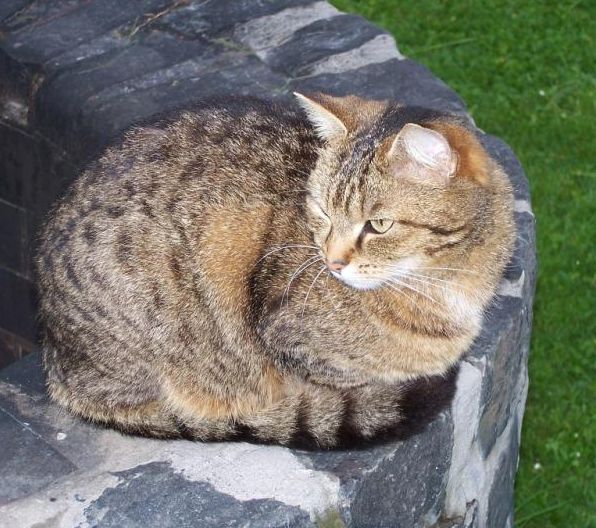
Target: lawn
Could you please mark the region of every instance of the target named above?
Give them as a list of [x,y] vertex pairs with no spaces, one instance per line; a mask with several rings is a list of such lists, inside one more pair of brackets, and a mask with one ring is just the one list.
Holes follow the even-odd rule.
[[530,362],[530,389],[523,429],[521,457],[516,487],[516,526],[526,528],[579,528],[596,526],[596,384],[595,359],[596,212],[596,57],[596,1],[461,1],[331,0],[340,9],[362,15],[393,33],[402,53],[426,65],[462,96],[479,127],[508,141],[521,160],[531,184],[538,231],[539,274]]

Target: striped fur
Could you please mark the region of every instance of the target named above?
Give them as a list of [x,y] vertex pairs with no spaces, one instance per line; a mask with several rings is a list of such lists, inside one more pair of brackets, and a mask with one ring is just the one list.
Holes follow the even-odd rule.
[[[491,300],[513,244],[512,197],[506,176],[480,145],[474,134],[455,118],[427,110],[386,103],[318,96],[316,102],[346,126],[332,128],[340,134],[321,140],[299,109],[245,97],[213,101],[131,130],[90,164],[52,211],[40,239],[37,264],[45,363],[50,397],[79,416],[132,433],[209,440],[248,438],[261,442],[327,447],[377,438],[388,432],[407,436],[446,406],[452,396],[457,362],[479,331],[482,312]],[[442,134],[458,157],[457,174],[444,185],[410,178],[410,161],[399,148],[399,133],[406,123],[415,123]],[[331,276],[322,262],[333,255],[344,260],[353,278]],[[379,214],[395,222],[386,234],[378,235],[365,226]],[[395,264],[417,275],[396,277]],[[377,285],[371,288],[351,287],[348,282]]]

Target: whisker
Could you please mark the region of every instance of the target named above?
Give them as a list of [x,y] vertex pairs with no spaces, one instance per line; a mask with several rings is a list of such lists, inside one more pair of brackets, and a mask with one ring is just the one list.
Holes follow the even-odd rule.
[[437,300],[432,297],[424,292],[413,287],[413,286],[399,280],[393,277],[386,279],[389,281],[407,288],[425,297],[431,301],[437,304],[440,304]]
[[[335,303],[330,295],[329,294],[327,298],[331,301],[331,302],[336,310],[338,310],[340,306]],[[326,287],[328,293],[329,291],[329,279],[331,275],[331,274],[328,273],[326,276]]]
[[441,270],[452,271],[456,271],[473,274],[475,275],[479,275],[480,274],[476,272],[471,270],[459,268],[441,267],[417,267],[418,270]]
[[308,298],[311,291],[314,285],[321,274],[325,271],[326,267],[327,266],[323,265],[322,266],[320,270],[315,277],[308,290],[304,301],[301,316],[303,318],[304,314]]
[[410,273],[404,274],[404,278],[408,278],[417,282],[419,282],[428,286],[433,286],[441,288],[446,291],[454,293],[458,293],[456,289],[450,287],[444,284],[437,284],[428,281],[430,280],[438,280],[449,285],[449,281],[442,281],[439,279],[435,279],[432,277],[421,276],[419,275],[417,276]]
[[297,276],[319,260],[323,259],[318,255],[314,255],[316,256],[311,257],[301,264],[298,268],[292,275],[282,295],[280,309],[283,305],[284,297],[286,298],[288,305],[289,303],[289,291],[292,283]]
[[279,251],[281,251],[285,249],[300,248],[314,249],[318,250],[319,248],[315,246],[305,245],[291,244],[293,245],[288,245],[275,248],[271,251],[270,251],[260,258],[257,262],[257,264],[259,263],[265,258]]
[[[459,268],[441,267],[424,267],[416,266],[416,271],[427,270],[435,270],[442,271],[440,270],[451,271],[457,271],[471,274],[475,275],[479,275],[479,273],[471,270]],[[393,265],[389,264],[391,265],[385,266],[389,269],[394,269],[398,271],[407,272],[413,271],[409,268],[404,268],[397,265]]]
[[404,291],[401,289],[396,287],[388,281],[386,280],[381,279],[381,282],[391,289],[393,291],[399,293],[403,295],[414,304],[416,304],[415,300],[409,295]]
[[428,275],[418,274],[413,272],[409,272],[405,274],[408,276],[417,277],[447,284],[461,286],[459,287],[463,287],[460,283],[450,280],[441,279],[436,277],[433,277]]

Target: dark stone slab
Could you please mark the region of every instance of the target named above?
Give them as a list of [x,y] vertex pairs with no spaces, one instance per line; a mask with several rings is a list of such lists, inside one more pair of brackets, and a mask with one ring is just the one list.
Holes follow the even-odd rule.
[[528,179],[526,178],[521,164],[510,147],[501,139],[491,135],[486,134],[481,136],[481,141],[494,158],[498,160],[501,165],[510,177],[513,185],[516,199],[526,200],[530,200],[530,188]]
[[35,25],[39,26],[43,24],[44,19],[50,19],[60,15],[60,13],[77,6],[78,2],[71,0],[55,0],[51,2],[46,2],[42,0],[32,0],[34,1],[23,2],[18,9],[12,12],[6,19],[2,20],[2,30],[13,33],[19,31],[28,25]]
[[28,245],[27,220],[25,212],[22,208],[15,207],[12,204],[0,201],[0,266],[8,267],[19,272],[26,272],[27,264],[27,260],[24,253],[24,247]]
[[38,435],[30,428],[29,424],[10,414],[0,407],[0,445],[2,449],[0,460],[0,506],[14,500],[31,494],[45,487],[53,481],[70,473],[76,469],[72,463],[56,451],[46,442],[44,438]]
[[35,347],[31,342],[17,335],[0,328],[0,369],[6,367],[32,353]]
[[0,199],[25,210],[29,220],[28,233],[30,237],[34,237],[37,232],[38,223],[58,195],[64,191],[74,175],[77,169],[70,159],[63,157],[63,153],[51,142],[37,133],[29,134],[16,127],[8,126],[0,121],[0,171],[2,175],[0,179]]
[[121,480],[115,488],[106,489],[99,498],[93,501],[85,510],[84,514],[87,521],[91,526],[101,525],[106,528],[136,527],[143,528],[194,528],[198,526],[209,528],[239,528],[247,525],[247,520],[250,519],[250,525],[268,527],[289,526],[299,528],[315,528],[307,512],[274,500],[251,500],[242,502],[229,495],[221,493],[205,482],[191,482],[172,470],[166,462],[147,464],[114,474]]
[[427,68],[408,59],[404,60],[393,59],[388,61],[363,67],[340,74],[328,74],[292,81],[291,88],[304,93],[315,92],[319,91],[339,96],[352,94],[379,100],[388,99],[398,100],[409,105],[417,105],[460,114],[465,111],[465,106],[461,99],[442,82],[432,75]]
[[[28,425],[18,434],[25,435],[31,432],[38,438],[43,439],[47,445],[78,468],[93,468],[105,459],[105,446],[101,445],[102,428],[77,419],[49,402],[46,391],[40,352],[34,352],[17,363],[2,370],[0,374],[0,408]],[[27,463],[26,456],[20,463]],[[26,497],[26,493],[18,498]]]
[[[13,58],[0,48],[0,117],[4,120],[13,121],[22,125],[26,122],[26,115],[11,116],[10,104],[19,103],[21,114],[26,114],[26,100],[30,93],[31,86],[35,77],[35,73],[26,65]],[[2,33],[0,28],[0,43]]]
[[365,449],[343,450],[332,452],[295,452],[310,467],[337,476],[341,483],[342,504],[341,511],[349,526],[383,528],[416,526],[433,518],[440,511],[445,491],[445,477],[450,461],[450,447],[453,441],[451,419],[444,413],[427,426],[423,434],[418,435],[403,443],[392,442]]
[[317,21],[295,32],[289,40],[267,54],[266,61],[271,67],[284,73],[291,77],[297,77],[309,74],[309,66],[317,61],[334,54],[344,52],[357,47],[384,33],[378,27],[355,15],[340,15],[335,17]]
[[512,433],[510,437],[510,445],[508,449],[503,452],[497,463],[497,470],[489,498],[489,510],[491,513],[488,519],[487,528],[499,528],[507,526],[513,526],[513,515],[512,506],[514,499],[514,489],[512,485],[517,470],[519,447],[520,423],[516,416],[512,423]]
[[[38,352],[29,355],[20,361],[18,365],[14,364],[5,368],[0,371],[0,381],[10,385],[20,392],[30,396],[45,397],[45,379],[43,374],[41,356]],[[10,405],[7,400],[3,405],[6,407]]]
[[[169,77],[167,71],[156,72],[149,81],[147,87],[139,86],[125,94],[104,93],[88,100],[83,106],[77,120],[81,124],[77,138],[88,138],[86,145],[102,146],[108,138],[127,128],[132,124],[154,115],[197,103],[199,93],[204,98],[229,94],[252,95],[274,98],[280,94],[285,85],[285,80],[268,69],[256,57],[232,51],[215,57],[212,61],[204,61],[200,64],[188,63],[189,68],[196,70],[173,82]],[[260,80],[257,84],[254,80],[255,76]]]
[[1,26],[2,30],[9,32],[3,44],[4,48],[14,57],[23,62],[40,64],[72,48],[120,26],[125,23],[137,21],[142,24],[143,16],[154,11],[158,12],[171,4],[171,0],[130,0],[123,2],[116,0],[103,0],[99,2],[85,2],[65,0],[49,2],[34,2],[29,9],[22,10],[19,16]]
[[[203,39],[181,42],[175,37],[165,34],[152,34],[126,47],[117,48],[76,63],[65,70],[58,70],[47,78],[39,91],[36,103],[36,116],[40,126],[58,141],[65,133],[79,138],[94,121],[81,120],[81,110],[86,105],[102,104],[112,93],[116,97],[124,98],[132,91],[146,89],[150,85],[156,86],[175,83],[180,80],[177,71],[168,71],[174,64],[182,65],[191,58],[195,64],[195,75],[201,75],[201,65],[220,61],[214,67],[225,65],[227,61],[220,56],[225,50],[221,45],[212,45]],[[143,112],[143,117],[165,109],[150,107]],[[99,132],[104,138],[112,136],[115,127]],[[93,145],[97,138],[90,136],[85,140]],[[130,125],[135,119],[131,118],[125,125]]]
[[350,506],[349,517],[353,526],[376,528],[385,528],[421,526],[433,521],[442,509],[445,494],[446,476],[450,462],[450,447],[453,441],[451,421],[444,416],[431,424],[422,435],[418,435],[396,450],[389,459],[383,462],[367,475],[359,478],[349,502]]
[[[36,334],[35,315],[37,311],[36,294],[32,283],[28,280],[7,269],[0,267],[0,290],[2,293],[3,302],[0,303],[0,319],[3,323],[4,328],[13,333],[33,341]],[[4,302],[5,298],[11,302]]]
[[249,20],[271,15],[288,8],[311,4],[314,0],[256,0],[249,2],[234,0],[213,0],[205,2],[192,2],[187,7],[183,6],[168,14],[156,22],[155,27],[175,32],[188,38],[193,38],[197,35],[208,35],[214,37],[228,32],[233,26],[241,24]]
[[509,352],[513,346],[521,346],[521,336],[522,328],[511,325],[508,331],[495,349],[491,351],[492,369],[487,372],[483,384],[481,400],[483,403],[483,407],[479,425],[479,441],[486,457],[493,448],[497,438],[501,435],[514,413],[511,405],[515,403],[509,399],[513,393],[518,382],[518,377],[511,376],[511,372],[520,372],[526,360],[526,354],[513,355]]
[[33,2],[33,0],[3,0],[0,4],[0,23],[4,23],[4,21]]

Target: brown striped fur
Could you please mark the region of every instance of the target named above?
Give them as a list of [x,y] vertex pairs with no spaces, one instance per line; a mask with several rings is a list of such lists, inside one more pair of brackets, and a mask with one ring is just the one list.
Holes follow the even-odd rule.
[[[247,98],[213,101],[129,131],[85,170],[52,212],[42,235],[37,260],[45,361],[50,397],[80,416],[136,434],[216,440],[250,437],[258,441],[333,447],[354,439],[367,440],[390,430],[405,434],[415,430],[414,419],[428,420],[448,403],[454,389],[455,365],[479,331],[482,313],[492,298],[513,244],[512,195],[506,175],[482,148],[474,133],[456,118],[423,109],[357,99],[313,95],[314,112],[326,112],[343,135],[318,137],[299,109]],[[444,181],[434,180],[421,169],[414,179],[398,139],[407,122],[441,133],[457,157],[457,171]],[[357,288],[325,269],[324,261],[342,261],[362,282]],[[382,236],[370,230],[368,219],[391,219],[394,225]],[[418,275],[394,275],[396,262]]]

